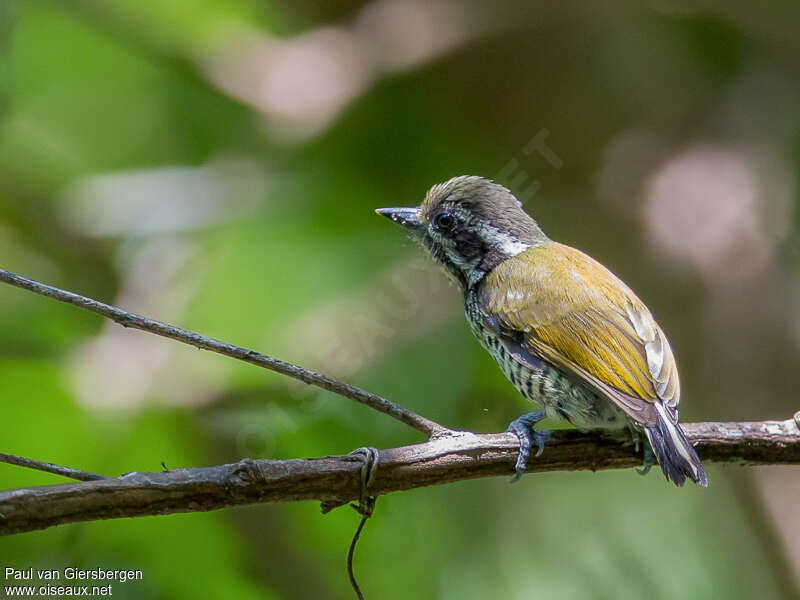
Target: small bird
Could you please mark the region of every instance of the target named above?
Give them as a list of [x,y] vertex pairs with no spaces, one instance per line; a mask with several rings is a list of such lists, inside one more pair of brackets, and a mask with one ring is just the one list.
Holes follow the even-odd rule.
[[467,321],[474,335],[499,365],[504,374],[524,397],[540,405],[543,409],[523,415],[507,428],[521,440],[515,480],[525,471],[534,442],[540,456],[551,432],[534,429],[543,418],[565,419],[581,430],[604,430],[631,435],[638,449],[642,432],[646,438],[643,475],[652,466],[654,455],[667,479],[681,487],[687,478],[704,487],[708,483],[702,464],[677,421],[681,387],[671,345],[645,305],[619,278],[585,253],[549,239],[508,188],[478,176],[459,176],[430,188],[420,207],[384,208],[375,211],[404,227],[443,268],[463,293]]

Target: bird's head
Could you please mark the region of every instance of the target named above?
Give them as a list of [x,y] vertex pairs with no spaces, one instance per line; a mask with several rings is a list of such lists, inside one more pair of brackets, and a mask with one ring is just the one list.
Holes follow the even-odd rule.
[[429,253],[464,290],[473,286],[498,264],[534,246],[546,242],[547,238],[537,224],[524,210],[520,201],[505,187],[479,176],[459,176],[432,187],[419,207],[379,209],[375,211],[404,227]]

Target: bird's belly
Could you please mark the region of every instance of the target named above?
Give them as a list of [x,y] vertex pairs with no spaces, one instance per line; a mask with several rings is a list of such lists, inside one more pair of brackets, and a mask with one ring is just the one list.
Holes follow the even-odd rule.
[[483,347],[492,355],[505,375],[519,392],[526,398],[542,406],[549,418],[567,420],[580,430],[598,429],[617,430],[628,427],[628,417],[618,406],[578,380],[567,375],[543,361],[539,368],[532,368],[516,360],[507,350],[494,333],[470,320],[473,331]]

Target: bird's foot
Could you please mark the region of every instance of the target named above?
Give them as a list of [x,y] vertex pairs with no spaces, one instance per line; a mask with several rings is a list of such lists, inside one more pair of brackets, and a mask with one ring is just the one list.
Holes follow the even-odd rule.
[[638,473],[643,476],[647,475],[652,467],[655,463],[655,459],[653,451],[649,443],[645,442],[643,445],[643,465],[641,469],[637,469]]
[[536,457],[540,456],[544,450],[545,443],[551,439],[552,435],[552,431],[540,431],[535,429],[534,426],[546,417],[545,411],[541,410],[523,415],[511,423],[507,429],[507,431],[516,435],[520,443],[520,449],[515,468],[515,474],[512,479],[512,483],[518,481],[527,468],[527,462],[530,456],[531,450],[534,444],[537,448]]

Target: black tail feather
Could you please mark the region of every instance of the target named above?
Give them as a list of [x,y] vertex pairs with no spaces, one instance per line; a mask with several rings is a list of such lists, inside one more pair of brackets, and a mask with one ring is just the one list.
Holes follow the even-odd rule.
[[656,425],[645,429],[648,439],[660,466],[666,478],[681,487],[688,478],[703,487],[707,487],[707,478],[701,462],[696,452],[679,425],[671,420],[662,407],[658,405],[658,421]]

